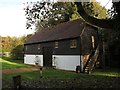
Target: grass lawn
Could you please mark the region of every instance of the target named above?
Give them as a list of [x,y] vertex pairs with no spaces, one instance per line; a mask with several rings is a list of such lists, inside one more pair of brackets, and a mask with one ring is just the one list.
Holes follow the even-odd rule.
[[13,60],[12,58],[8,57],[4,57],[0,58],[0,64],[2,65],[2,69],[1,67],[0,69],[4,70],[5,69],[20,68],[25,68],[30,67],[30,66],[23,64],[23,60]]
[[[91,74],[90,75],[86,74],[78,73],[67,71],[52,69],[45,69],[44,68],[42,76],[44,77],[40,78],[40,72],[38,71],[26,72],[22,73],[10,74],[3,74],[2,77],[2,84],[3,90],[8,90],[5,88],[12,88],[13,84],[12,79],[12,77],[17,75],[21,75],[22,80],[21,84],[23,89],[24,88],[114,88],[120,88],[120,70],[116,69],[111,69],[101,70],[103,69],[96,70]],[[22,60],[12,60],[11,58],[5,57],[4,58],[0,59],[0,63],[2,63],[2,69],[17,68],[29,67],[31,66],[25,65],[24,65]]]
[[46,69],[44,70],[43,71],[43,78],[40,78],[40,73],[39,71],[29,72],[22,73],[16,74],[3,75],[3,86],[4,88],[9,87],[13,86],[12,85],[12,77],[16,75],[21,75],[22,79],[22,83],[21,83],[23,87],[30,88],[120,88],[120,72],[113,73],[111,73],[115,71],[114,70],[112,71],[104,71],[104,72],[100,70],[98,70],[92,73],[91,75],[78,73],[65,71],[52,69]]

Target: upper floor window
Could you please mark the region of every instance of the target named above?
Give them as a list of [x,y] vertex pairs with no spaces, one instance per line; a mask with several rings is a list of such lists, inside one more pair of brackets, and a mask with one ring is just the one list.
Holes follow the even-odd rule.
[[58,48],[59,44],[58,41],[56,41],[54,47],[57,48]]
[[28,49],[28,46],[25,46],[25,51],[29,50]]
[[38,44],[38,51],[40,48],[41,44]]
[[95,47],[95,43],[94,40],[95,42],[94,36],[91,36],[92,41],[92,45],[93,49]]
[[75,39],[71,40],[70,41],[70,48],[76,48],[77,46],[77,40]]

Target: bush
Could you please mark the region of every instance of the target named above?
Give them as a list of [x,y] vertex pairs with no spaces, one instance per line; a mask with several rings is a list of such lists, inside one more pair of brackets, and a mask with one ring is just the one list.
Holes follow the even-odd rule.
[[11,52],[11,54],[12,58],[17,59],[23,59],[24,58],[24,54],[23,49],[24,51],[24,46],[23,45],[19,45],[15,47]]

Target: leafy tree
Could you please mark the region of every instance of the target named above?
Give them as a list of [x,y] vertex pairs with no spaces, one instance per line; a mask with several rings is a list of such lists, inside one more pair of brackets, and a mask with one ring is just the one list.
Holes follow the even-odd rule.
[[98,1],[97,3],[95,0],[90,1],[92,2],[83,2],[82,4],[87,14],[96,18],[100,19],[104,19],[107,17],[106,13],[107,15],[107,11],[104,6],[103,8]]
[[26,43],[26,41],[33,35],[31,34],[26,35],[28,36],[15,37],[13,37],[11,44],[12,45],[11,52],[11,56],[15,59],[23,59],[24,57],[24,43]]
[[19,40],[22,42],[19,44],[23,44],[22,45],[27,42],[32,35],[33,34],[28,34],[27,36],[23,36],[19,37]]
[[24,46],[23,45],[20,45],[16,46],[16,47],[12,49],[11,54],[11,56],[15,59],[23,59],[24,57],[24,51],[23,53]]
[[0,50],[1,54],[0,52],[1,56],[3,54],[4,56],[4,52],[10,52],[11,54],[10,55],[15,59],[23,59],[23,53],[24,43],[33,35],[31,34],[30,34],[26,36],[16,37],[9,37],[11,36],[4,37],[0,36],[0,39],[1,43],[0,41],[1,46]]
[[1,41],[2,49],[3,52],[8,52],[12,49],[9,47],[11,47],[10,43],[11,39],[12,38],[8,36],[6,37],[1,37]]
[[70,2],[57,2],[55,3],[42,1],[41,2],[31,3],[32,4],[27,3],[27,5],[25,9],[24,9],[26,13],[27,25],[26,23],[27,27],[26,25],[27,28],[32,27],[30,26],[34,24],[36,25],[36,29],[38,30],[42,28],[48,27],[64,22],[75,19],[79,17],[79,14],[77,12],[77,8],[74,3]]
[[120,62],[119,58],[120,50],[120,21],[119,23],[120,19],[120,1],[118,2],[113,2],[113,7],[110,13],[111,13],[111,18],[107,19],[98,19],[86,13],[83,7],[81,2],[77,2],[74,4],[76,4],[78,8],[78,12],[84,19],[85,20],[89,23],[95,26],[102,28],[104,28],[103,33],[104,31],[104,37],[107,41],[106,46],[107,44],[108,49],[107,52],[109,53],[106,53],[108,57],[110,63],[110,67],[111,66],[119,67]]

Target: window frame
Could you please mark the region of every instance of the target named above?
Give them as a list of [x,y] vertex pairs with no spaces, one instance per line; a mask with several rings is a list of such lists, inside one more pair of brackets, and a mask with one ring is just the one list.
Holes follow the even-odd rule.
[[54,48],[59,48],[59,43],[60,42],[56,41],[54,43]]
[[38,50],[40,50],[41,46],[41,44],[38,44]]
[[76,39],[72,39],[71,41],[70,39],[70,48],[77,48],[77,40]]
[[95,48],[95,38],[92,34],[91,38],[92,48]]

